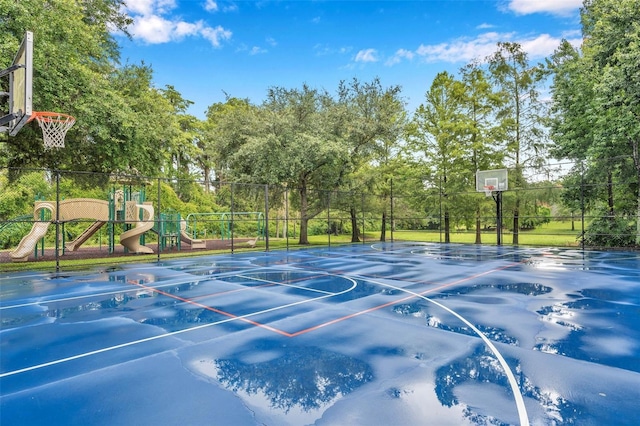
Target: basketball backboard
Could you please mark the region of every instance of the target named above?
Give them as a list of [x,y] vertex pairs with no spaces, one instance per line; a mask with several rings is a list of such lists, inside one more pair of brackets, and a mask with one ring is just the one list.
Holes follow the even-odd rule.
[[27,31],[10,67],[0,72],[1,77],[9,76],[9,92],[4,95],[9,95],[9,110],[7,114],[0,118],[0,129],[5,132],[8,132],[10,136],[15,136],[30,118],[32,114],[33,59],[33,32]]
[[499,169],[495,170],[476,171],[476,189],[478,192],[497,191],[504,191],[508,190],[508,173],[507,169]]

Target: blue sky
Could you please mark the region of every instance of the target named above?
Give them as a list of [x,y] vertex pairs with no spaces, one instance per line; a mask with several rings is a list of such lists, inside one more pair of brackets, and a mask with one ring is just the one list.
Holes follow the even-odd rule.
[[121,63],[145,63],[153,68],[156,88],[171,84],[186,98],[195,103],[188,112],[202,119],[208,106],[225,100],[225,95],[248,99],[257,104],[263,101],[269,87],[300,88],[304,83],[334,94],[340,81],[356,78],[364,83],[378,76],[383,86],[400,85],[410,113],[420,105],[436,74],[441,71],[456,73],[459,68],[474,59],[482,59],[494,52],[498,41],[520,42],[532,62],[537,62],[551,54],[563,38],[578,46],[581,41],[579,10],[582,0],[449,0],[397,1],[283,0],[266,1],[178,0],[128,0],[127,13],[135,20],[130,29],[132,40],[117,34],[121,49]]

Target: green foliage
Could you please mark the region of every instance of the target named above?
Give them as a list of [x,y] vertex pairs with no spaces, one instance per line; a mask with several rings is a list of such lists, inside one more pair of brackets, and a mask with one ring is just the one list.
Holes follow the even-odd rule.
[[25,174],[20,177],[13,183],[9,183],[6,173],[2,172],[0,175],[0,220],[8,220],[13,218],[14,216],[27,214],[33,211],[33,205],[37,197],[49,198],[51,195],[51,187],[46,181],[44,172],[32,172]]
[[[582,11],[583,32],[585,41],[580,52],[564,42],[555,53],[550,64],[554,74],[554,116],[552,128],[557,147],[554,151],[555,155],[586,161],[587,174],[597,175],[599,181],[605,183],[599,191],[590,191],[584,204],[598,205],[604,190],[609,214],[620,210],[640,216],[640,122],[638,118],[638,105],[640,101],[640,77],[638,71],[640,60],[640,2],[636,0],[587,0]],[[628,192],[614,193],[609,188],[614,180],[630,183]],[[595,160],[604,158],[611,159],[607,167],[600,167]],[[640,221],[636,221],[636,244],[640,245]],[[635,195],[633,199],[629,197],[629,191]]]
[[[209,213],[221,211],[221,209],[216,203],[213,196],[204,194],[201,188],[196,189],[195,185],[192,192],[193,198],[188,202],[181,199],[176,192],[173,185],[164,180],[160,180],[160,207],[162,211],[171,210],[180,213],[184,219],[190,213]],[[158,198],[158,180],[154,180],[146,189],[146,200],[152,202],[157,206]]]
[[635,228],[632,222],[627,219],[620,217],[610,217],[604,214],[593,220],[589,225],[584,235],[583,240],[585,246],[594,247],[633,247],[635,244]]
[[[0,66],[7,66],[26,30],[34,31],[34,108],[70,113],[78,118],[62,150],[43,150],[40,129],[32,122],[14,138],[0,136],[0,166],[18,166],[0,175],[0,220],[31,212],[36,194],[52,199],[52,172],[25,173],[27,166],[61,170],[60,196],[107,199],[111,172],[143,182],[148,175],[147,199],[179,212],[262,211],[265,204],[263,184],[287,188],[288,206],[301,221],[300,243],[305,243],[307,234],[330,232],[324,219],[307,224],[331,207],[346,218],[339,227],[357,242],[362,219],[354,215],[363,209],[368,212],[364,228],[384,229],[391,221],[391,196],[394,201],[394,225],[414,229],[441,226],[446,215],[452,227],[469,230],[477,225],[488,225],[496,210],[493,200],[474,194],[474,171],[510,166],[510,193],[504,194],[504,208],[523,220],[514,231],[514,243],[519,228],[531,229],[549,221],[549,206],[562,202],[565,211],[605,209],[608,214],[640,215],[640,124],[637,106],[640,102],[640,5],[638,0],[586,0],[582,15],[585,43],[580,50],[564,41],[544,68],[530,63],[521,45],[501,42],[485,64],[471,62],[454,75],[443,71],[435,77],[413,119],[408,121],[400,86],[383,87],[381,80],[340,82],[335,95],[306,85],[299,88],[271,87],[261,106],[229,95],[225,102],[210,105],[205,123],[185,113],[191,104],[171,85],[155,88],[153,68],[145,63],[120,65],[114,30],[125,31],[132,20],[123,12],[124,0],[0,0]],[[534,189],[526,173],[546,161],[548,123],[554,139],[553,156],[583,162],[565,177],[562,201],[548,191]],[[552,120],[540,98],[540,86],[551,71],[554,75]],[[284,208],[284,188],[270,193],[270,205]],[[105,172],[101,174],[67,175],[65,170]],[[636,222],[636,243],[640,245],[640,221]],[[238,232],[251,232],[238,222]],[[157,177],[163,178],[158,198]],[[343,195],[328,195],[328,191],[343,191]],[[610,159],[603,168],[600,158]],[[70,232],[81,226],[69,225]]]
[[527,230],[531,230],[536,228],[543,224],[549,223],[551,220],[551,209],[546,206],[538,206],[535,212],[535,216],[526,216],[520,219],[520,229]]

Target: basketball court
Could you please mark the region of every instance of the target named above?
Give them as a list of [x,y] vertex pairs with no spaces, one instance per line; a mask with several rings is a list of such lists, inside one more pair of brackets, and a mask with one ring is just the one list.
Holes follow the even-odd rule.
[[[204,425],[343,425],[630,424],[640,422],[640,253],[508,247],[500,246],[501,196],[508,187],[507,170],[478,171],[475,189],[496,200],[498,246],[413,243],[388,243],[195,257],[65,273],[24,272],[0,275],[0,423],[10,425],[58,424],[63,425]],[[0,71],[0,77],[9,78],[9,110],[0,119],[0,131],[14,137],[29,120],[39,121],[45,149],[64,148],[64,136],[76,119],[65,114],[32,110],[33,35],[27,31],[10,68]]]
[[0,350],[1,424],[146,424],[321,425],[602,424],[637,424],[640,420],[640,253],[415,243],[382,243],[301,250],[207,256],[62,274],[24,272],[0,276]]

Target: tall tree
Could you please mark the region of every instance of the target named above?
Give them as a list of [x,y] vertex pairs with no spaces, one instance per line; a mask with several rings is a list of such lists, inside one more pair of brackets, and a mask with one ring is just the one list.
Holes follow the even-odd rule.
[[[460,122],[465,127],[464,132],[466,139],[466,150],[465,155],[468,159],[470,172],[499,168],[503,166],[503,156],[502,146],[495,141],[502,141],[501,128],[497,123],[496,113],[503,105],[504,97],[495,92],[484,69],[476,62],[472,62],[461,69],[461,77],[464,89],[461,101],[462,113],[465,119]],[[475,227],[476,233],[475,244],[481,244],[481,220],[483,213],[482,208],[486,205],[475,197],[470,202],[475,205],[475,212],[476,222]]]
[[[201,142],[203,154],[200,164],[207,182],[212,178],[219,181],[227,181],[231,176],[231,170],[233,157],[238,150],[252,138],[256,137],[259,133],[257,117],[259,109],[246,99],[227,97],[226,101],[215,103],[209,106],[206,114],[207,118],[204,129],[204,138]],[[235,170],[236,176],[239,170]]]
[[[381,169],[389,169],[390,162],[398,151],[398,147],[403,135],[406,122],[406,113],[404,109],[404,103],[400,96],[401,90],[400,86],[392,86],[384,89],[378,77],[368,83],[362,83],[355,78],[348,84],[341,82],[338,91],[338,103],[332,110],[337,111],[336,118],[333,122],[336,127],[336,135],[345,139],[349,162],[343,168],[342,173],[350,192],[363,181],[357,183],[349,178],[356,177],[353,173],[372,160]],[[358,200],[353,199],[349,209],[352,233],[352,242],[360,242],[359,229],[355,205]],[[382,219],[381,240],[384,241],[387,220],[385,208]],[[389,178],[392,174],[387,170],[378,170],[377,177]],[[385,198],[390,197],[387,190]]]
[[[500,42],[495,53],[488,58],[490,75],[495,83],[499,88],[504,99],[504,104],[497,116],[502,125],[504,134],[505,152],[514,167],[515,176],[509,178],[515,188],[522,188],[526,183],[523,176],[523,167],[539,167],[546,162],[546,152],[548,145],[545,123],[546,108],[540,97],[540,92],[545,76],[544,67],[538,65],[534,66],[530,65],[527,55],[520,44],[509,42]],[[513,212],[513,244],[518,244],[519,229],[520,199],[516,192],[515,206]]]
[[175,191],[185,201],[189,199],[190,186],[185,181],[197,177],[196,166],[196,160],[200,154],[200,149],[198,143],[201,137],[201,122],[194,116],[186,113],[193,102],[183,98],[173,85],[166,85],[164,89],[159,89],[159,93],[171,105],[174,118],[165,124],[167,134],[172,133],[172,144],[168,146],[168,153],[170,161],[167,166],[166,177],[175,179]]
[[[640,107],[640,76],[637,69],[640,59],[640,0],[586,0],[582,13],[584,43],[581,52],[564,43],[556,52],[553,59],[554,81],[553,95],[555,112],[553,124],[554,139],[558,147],[555,155],[580,160],[610,159],[606,166],[592,172],[606,171],[608,216],[613,217],[615,203],[613,186],[614,175],[618,174],[617,179],[624,182],[630,178],[635,182],[626,189],[637,192],[634,204],[636,219],[635,244],[640,246]],[[591,161],[585,161],[587,168]],[[630,168],[627,159],[632,163]]]
[[464,85],[452,75],[447,72],[441,72],[435,78],[426,94],[425,103],[421,104],[416,111],[409,135],[410,142],[414,148],[424,160],[426,174],[425,179],[429,181],[431,186],[438,187],[441,195],[444,224],[445,242],[450,242],[450,224],[449,197],[462,180],[462,174],[467,172],[464,162],[463,152],[464,148],[463,144],[465,129],[461,124],[465,121],[462,114],[461,101],[464,90]]
[[333,126],[329,122],[330,116],[329,111],[335,103],[326,92],[304,86],[300,89],[270,88],[265,101],[252,115],[251,124],[227,141],[234,144],[234,149],[224,150],[223,162],[228,165],[229,175],[237,179],[266,184],[284,184],[296,194],[295,202],[298,206],[300,214],[300,225],[299,244],[308,244],[308,222],[326,207],[326,195],[314,190],[339,187],[341,177],[340,169],[347,160],[345,147],[331,130]]

